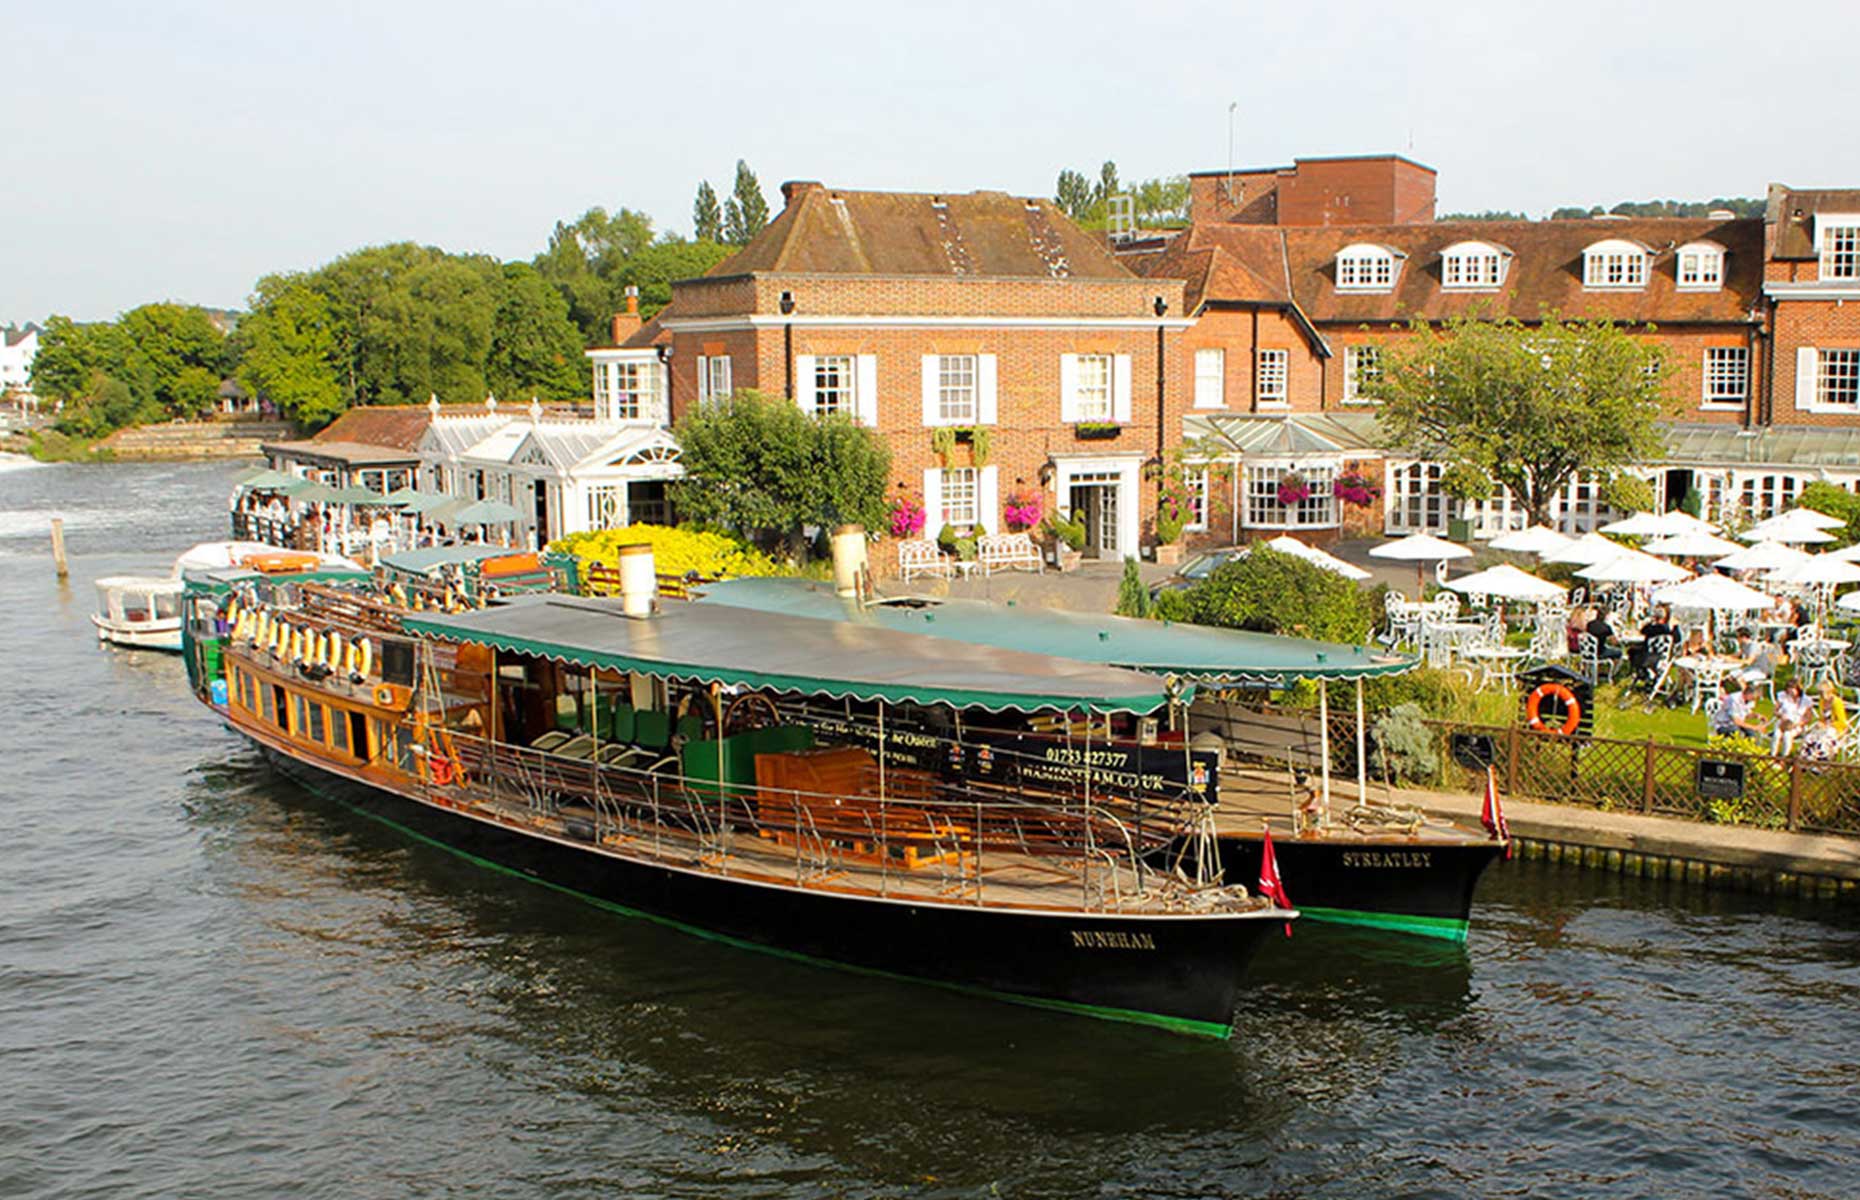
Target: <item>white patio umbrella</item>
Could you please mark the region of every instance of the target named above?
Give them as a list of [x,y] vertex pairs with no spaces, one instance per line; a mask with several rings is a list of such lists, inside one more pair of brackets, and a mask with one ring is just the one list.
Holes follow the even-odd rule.
[[1765,541],[1749,547],[1744,547],[1715,560],[1712,565],[1736,571],[1749,571],[1770,572],[1795,566],[1811,558],[1808,553],[1779,542]]
[[1424,589],[1425,584],[1420,563],[1438,562],[1471,556],[1473,552],[1467,547],[1426,534],[1412,534],[1369,549],[1369,556],[1400,561],[1411,561],[1417,563],[1417,584]]
[[1657,516],[1662,536],[1673,536],[1692,533],[1716,533],[1720,531],[1717,525],[1679,509],[1671,509]]
[[1844,548],[1825,552],[1824,557],[1838,558],[1845,561],[1860,561],[1860,542]]
[[1535,525],[1524,529],[1504,534],[1487,542],[1490,548],[1507,552],[1543,555],[1560,549],[1571,544],[1573,539],[1547,526]]
[[[1790,544],[1821,544],[1836,540],[1827,530],[1834,519],[1809,509],[1792,509],[1757,523],[1741,535],[1745,541],[1773,540]],[[1835,527],[1845,523],[1836,522]]]
[[1654,556],[1631,550],[1623,550],[1614,557],[1578,570],[1575,574],[1579,577],[1598,583],[1663,583],[1680,581],[1691,577],[1692,572]]
[[1717,557],[1732,554],[1741,549],[1740,545],[1709,532],[1696,531],[1660,537],[1643,546],[1644,552],[1667,557],[1700,558]]
[[1846,520],[1806,507],[1798,507],[1781,514],[1781,519],[1825,530],[1833,530],[1842,528],[1847,524]]
[[1766,593],[1723,575],[1705,574],[1686,581],[1657,588],[1652,594],[1653,602],[1679,608],[1722,612],[1747,612],[1762,611],[1775,606],[1774,598]]
[[1812,555],[1794,566],[1771,572],[1768,577],[1771,582],[1806,587],[1824,587],[1856,582],[1860,582],[1860,564],[1826,555]]
[[1835,607],[1848,611],[1860,612],[1860,591],[1846,593],[1835,601]]
[[1643,511],[1635,513],[1628,517],[1599,526],[1599,532],[1619,536],[1635,536],[1650,537],[1659,536],[1667,532],[1658,514]]
[[1587,533],[1576,539],[1566,546],[1541,556],[1544,562],[1590,566],[1627,552],[1625,547],[1596,533]]
[[1560,585],[1540,578],[1509,564],[1503,564],[1449,581],[1444,586],[1461,593],[1535,602],[1561,598],[1567,596],[1567,589]]
[[1354,581],[1360,581],[1372,578],[1372,573],[1318,548],[1309,545],[1294,537],[1283,535],[1269,540],[1263,543],[1274,550],[1296,556],[1321,568]]

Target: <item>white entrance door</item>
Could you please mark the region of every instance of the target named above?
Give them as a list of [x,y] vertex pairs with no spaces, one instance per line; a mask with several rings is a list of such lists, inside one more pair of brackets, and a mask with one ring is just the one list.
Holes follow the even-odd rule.
[[1114,485],[1098,486],[1098,507],[1099,557],[1114,560],[1119,559],[1118,532],[1119,527],[1118,512],[1118,487]]

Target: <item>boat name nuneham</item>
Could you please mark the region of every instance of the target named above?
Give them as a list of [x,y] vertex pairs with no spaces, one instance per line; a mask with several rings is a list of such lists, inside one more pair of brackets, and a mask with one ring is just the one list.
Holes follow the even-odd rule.
[[1431,867],[1431,853],[1423,851],[1408,852],[1400,851],[1385,852],[1346,852],[1342,854],[1342,864],[1346,867],[1373,868],[1408,868],[1425,869]]
[[1133,933],[1120,931],[1074,930],[1070,932],[1074,948],[1102,949],[1155,950],[1156,946],[1152,936],[1143,932]]

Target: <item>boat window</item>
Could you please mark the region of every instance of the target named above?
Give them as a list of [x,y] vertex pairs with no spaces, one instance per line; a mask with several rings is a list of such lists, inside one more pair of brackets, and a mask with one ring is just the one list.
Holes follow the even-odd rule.
[[264,699],[264,718],[282,728],[284,724],[280,699],[282,690],[274,685],[263,689]]
[[356,757],[365,761],[369,759],[368,748],[367,718],[358,712],[350,712],[347,717],[351,753]]
[[308,722],[307,733],[310,740],[319,743],[325,742],[326,710],[322,704],[313,702],[307,704],[308,716]]
[[157,619],[178,619],[179,613],[179,595],[171,593],[159,593],[154,596],[155,611]]
[[340,709],[332,709],[330,723],[330,739],[332,747],[345,753],[350,753],[349,732],[349,724],[345,718],[346,714]]
[[292,697],[294,712],[290,727],[291,731],[300,737],[304,736],[308,726],[307,707],[307,701],[301,693],[294,693]]

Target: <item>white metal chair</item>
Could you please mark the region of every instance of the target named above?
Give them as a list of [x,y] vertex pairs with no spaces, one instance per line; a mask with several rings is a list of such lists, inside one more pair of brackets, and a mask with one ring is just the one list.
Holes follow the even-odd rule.
[[1579,670],[1592,686],[1600,686],[1602,670],[1606,667],[1608,681],[1612,683],[1621,659],[1602,656],[1599,641],[1591,634],[1585,632],[1578,635],[1578,652]]

